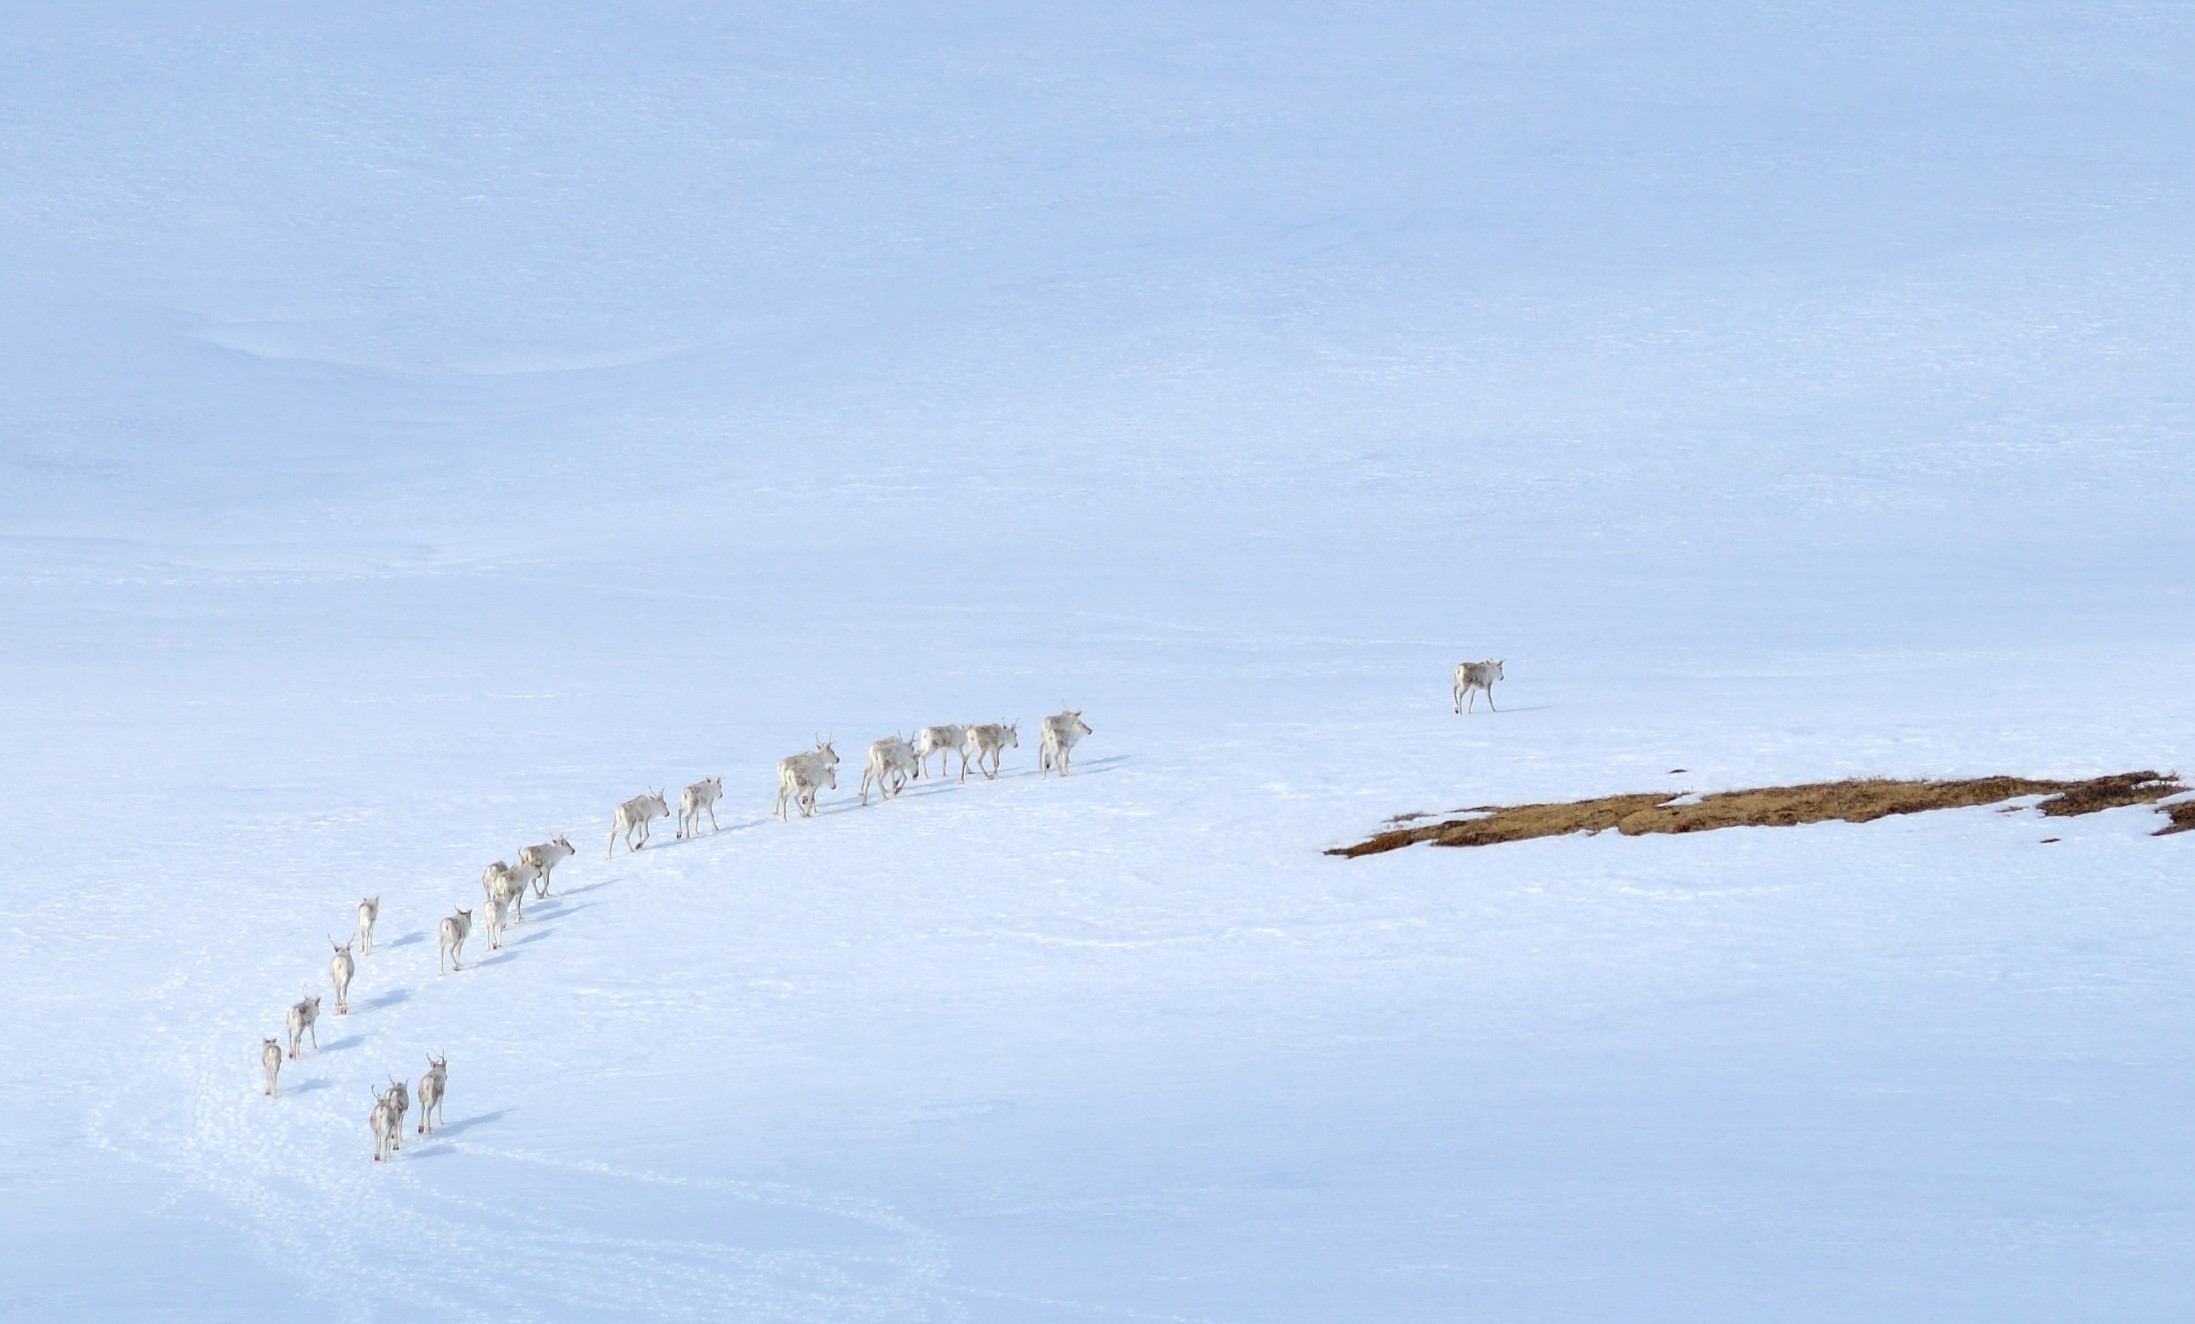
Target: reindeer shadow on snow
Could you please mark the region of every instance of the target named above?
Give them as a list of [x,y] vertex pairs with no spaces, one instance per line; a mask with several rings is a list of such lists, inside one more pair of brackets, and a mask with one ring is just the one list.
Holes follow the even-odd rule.
[[511,1109],[505,1108],[465,1118],[436,1127],[431,1137],[410,1155],[412,1161],[458,1153],[459,1149],[454,1145],[443,1143],[446,1139],[460,1134],[477,1126],[494,1124],[507,1116]]

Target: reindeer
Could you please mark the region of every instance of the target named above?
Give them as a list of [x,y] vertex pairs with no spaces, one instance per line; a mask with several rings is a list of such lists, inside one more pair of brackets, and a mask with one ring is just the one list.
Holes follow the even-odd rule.
[[268,1097],[275,1097],[277,1093],[277,1078],[284,1058],[281,1042],[274,1038],[263,1038],[260,1058],[265,1076],[264,1094]]
[[462,971],[461,950],[470,930],[472,909],[458,909],[451,916],[440,919],[438,930],[438,974],[448,973],[441,968],[446,954],[450,968]]
[[299,1060],[301,1053],[301,1038],[309,1032],[311,1036],[314,1049],[318,1052],[316,1024],[322,999],[316,996],[304,998],[289,1008],[286,1019],[289,1042],[289,1060]]
[[376,1093],[374,1105],[369,1116],[369,1126],[374,1142],[373,1158],[375,1162],[387,1161],[394,1148],[396,1121],[395,1113],[384,1093]]
[[501,898],[514,923],[522,923],[522,902],[528,888],[524,871],[497,860],[484,870],[482,883],[487,900],[491,903]]
[[428,1060],[430,1069],[418,1082],[417,1093],[422,1119],[417,1128],[420,1135],[431,1135],[435,1124],[447,1124],[441,1115],[446,1088],[446,1058],[429,1056]]
[[485,902],[485,927],[491,952],[501,949],[509,907],[509,903],[506,893],[499,889]]
[[329,939],[333,953],[329,967],[329,971],[334,988],[337,1004],[336,1011],[337,1015],[347,1015],[347,990],[356,972],[356,962],[351,952],[351,943],[336,944],[330,935]]
[[682,790],[680,802],[677,837],[698,836],[698,825],[701,814],[707,812],[713,831],[719,830],[712,808],[722,793],[722,777],[718,776],[691,784]]
[[389,1147],[391,1151],[401,1150],[401,1139],[405,1118],[410,1106],[408,1083],[397,1079],[391,1075],[389,1086],[383,1096],[390,1110],[392,1123]]
[[[967,727],[962,750],[964,761],[962,779],[964,783],[967,763],[971,762],[986,779],[995,779],[1000,773],[1003,749],[1018,748],[1018,723],[972,725]],[[987,758],[990,766],[984,767]]]
[[919,778],[926,775],[928,758],[933,755],[940,756],[940,777],[949,764],[951,756],[959,752],[963,760],[960,780],[964,782],[967,769],[967,756],[963,748],[967,729],[964,725],[937,725],[924,727],[919,730],[914,745],[917,758],[915,776]]
[[376,896],[362,899],[357,906],[357,916],[360,954],[370,954],[373,950],[373,930],[377,921],[380,902],[380,897]]
[[828,739],[819,738],[814,750],[780,759],[777,765],[779,788],[773,813],[784,821],[789,800],[802,817],[812,817],[816,811],[816,799],[820,789],[836,789],[836,768],[840,760]]
[[869,750],[861,783],[861,802],[866,805],[871,780],[876,783],[881,799],[890,799],[902,790],[917,765],[915,750],[905,739],[896,734],[874,742]]
[[[668,816],[670,812],[662,790],[635,797],[623,802],[616,809],[606,858],[614,858],[614,847],[620,833],[624,833],[630,853],[644,847],[649,835],[649,824],[653,819]],[[634,841],[634,834],[638,833],[638,845]]]
[[[1483,691],[1488,699],[1490,711],[1496,711],[1492,695],[1492,684],[1504,678],[1504,660],[1488,660],[1462,663],[1455,668],[1453,690],[1455,712],[1460,715],[1475,708],[1476,692]],[[1466,695],[1470,695],[1471,705],[1467,707],[1465,701]]]
[[525,847],[520,851],[518,867],[521,875],[534,883],[537,897],[545,898],[549,893],[551,873],[558,863],[576,853],[566,838],[560,834],[549,842]]
[[1092,734],[1092,729],[1083,722],[1080,710],[1064,710],[1060,713],[1042,718],[1040,748],[1040,779],[1047,769],[1055,765],[1063,778],[1068,775],[1071,750],[1083,735]]

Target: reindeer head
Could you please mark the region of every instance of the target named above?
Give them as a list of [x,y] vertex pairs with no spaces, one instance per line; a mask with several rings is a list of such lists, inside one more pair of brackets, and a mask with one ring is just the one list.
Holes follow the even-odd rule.
[[377,912],[380,902],[380,896],[366,897],[362,901],[362,905],[373,911]]
[[1002,747],[1018,748],[1018,720],[1013,723],[1002,724]]
[[331,934],[328,939],[331,943],[331,947],[336,954],[348,954],[352,944],[349,940],[337,945],[333,939]]
[[279,1051],[281,1045],[279,1040],[275,1038],[263,1038],[262,1042],[263,1046],[263,1053],[270,1048]]
[[456,916],[469,922],[471,917],[474,912],[472,908],[460,908],[455,911]]
[[428,1060],[431,1071],[446,1071],[446,1056],[429,1055]]
[[322,997],[315,995],[304,1000],[310,1005],[313,1012],[317,1015],[319,1009],[322,1001]]

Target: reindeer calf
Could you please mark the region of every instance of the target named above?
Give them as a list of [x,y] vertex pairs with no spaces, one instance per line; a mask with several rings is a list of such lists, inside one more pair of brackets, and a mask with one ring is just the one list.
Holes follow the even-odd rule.
[[380,898],[376,896],[362,899],[357,907],[359,946],[361,954],[370,954],[373,949],[373,932],[378,916]]
[[284,1058],[280,1041],[273,1038],[263,1038],[260,1058],[265,1076],[265,1085],[264,1092],[267,1097],[275,1097],[277,1093],[277,1078]]

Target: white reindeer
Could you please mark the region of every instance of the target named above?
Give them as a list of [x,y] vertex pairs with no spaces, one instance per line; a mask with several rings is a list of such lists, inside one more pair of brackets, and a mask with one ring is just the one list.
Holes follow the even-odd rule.
[[499,890],[485,902],[485,927],[491,951],[500,950],[509,910],[509,902],[506,894]]
[[564,835],[560,835],[548,842],[524,847],[519,854],[519,868],[521,875],[534,883],[536,896],[545,898],[549,892],[551,874],[558,863],[576,853]]
[[373,949],[373,932],[378,916],[380,898],[376,896],[362,899],[357,907],[358,935],[360,954],[370,954]]
[[277,1078],[284,1058],[280,1040],[272,1038],[263,1038],[260,1058],[265,1076],[265,1096],[272,1097],[277,1096]]
[[522,903],[528,889],[524,869],[497,860],[484,870],[482,883],[486,899],[491,903],[500,897],[513,923],[523,923]]
[[[670,811],[661,790],[652,793],[634,797],[620,804],[616,810],[606,859],[614,857],[614,848],[620,832],[624,833],[630,853],[644,847],[649,835],[649,824],[654,819],[670,815]],[[633,840],[637,832],[638,844]]]
[[[964,767],[961,780],[965,780],[966,764],[971,762],[986,779],[995,779],[1000,773],[1003,750],[1007,748],[1018,748],[1018,723],[1006,724],[980,724],[967,727],[963,747]],[[987,759],[990,767],[984,767]]]
[[420,1135],[431,1135],[435,1124],[446,1124],[441,1115],[446,1088],[446,1058],[429,1056],[430,1070],[418,1081],[417,1094],[422,1116],[417,1129]]
[[706,812],[714,831],[719,830],[712,808],[722,794],[722,777],[718,776],[695,783],[683,789],[681,794],[677,836],[683,838],[689,835],[698,836],[698,824],[701,815]]
[[395,1114],[385,1094],[376,1093],[374,1106],[369,1116],[369,1126],[374,1142],[373,1158],[375,1162],[387,1161],[394,1148]]
[[816,811],[816,798],[821,789],[836,789],[836,768],[840,761],[829,739],[819,739],[814,750],[780,759],[777,765],[779,788],[773,813],[785,821],[788,802],[804,817],[812,817]]
[[917,760],[915,775],[919,778],[927,774],[927,759],[934,754],[940,756],[939,776],[943,775],[953,754],[959,753],[963,761],[960,779],[964,782],[967,769],[967,757],[963,747],[967,728],[962,725],[947,724],[923,727],[919,730],[914,744]]
[[301,1038],[309,1032],[311,1036],[314,1049],[318,1051],[316,1023],[322,998],[316,996],[305,998],[290,1007],[286,1017],[289,1040],[289,1059],[298,1060],[301,1054]]
[[449,917],[441,918],[438,928],[438,974],[448,972],[442,968],[446,954],[450,969],[461,970],[461,949],[470,931],[472,911],[468,909],[458,909]]
[[334,987],[337,1004],[336,1011],[337,1015],[347,1015],[347,990],[356,972],[356,962],[349,942],[337,945],[330,935],[329,939],[333,953],[329,967],[330,976]]
[[1464,700],[1468,694],[1474,709],[1477,692],[1483,691],[1488,699],[1490,711],[1495,711],[1492,690],[1493,683],[1504,678],[1502,659],[1460,663],[1455,670],[1453,688],[1455,712],[1459,715],[1469,711]]
[[873,743],[869,750],[861,783],[861,802],[866,806],[870,784],[874,781],[882,799],[890,799],[902,791],[917,765],[917,757],[913,746],[901,736],[896,734]]
[[1042,719],[1040,745],[1040,778],[1045,774],[1046,769],[1055,765],[1063,778],[1068,775],[1071,751],[1082,736],[1092,734],[1092,729],[1083,722],[1080,710],[1063,710],[1062,712]]
[[392,1123],[389,1147],[391,1151],[401,1150],[401,1139],[405,1118],[410,1106],[409,1088],[407,1082],[395,1079],[392,1075],[389,1087],[383,1095],[390,1109]]

